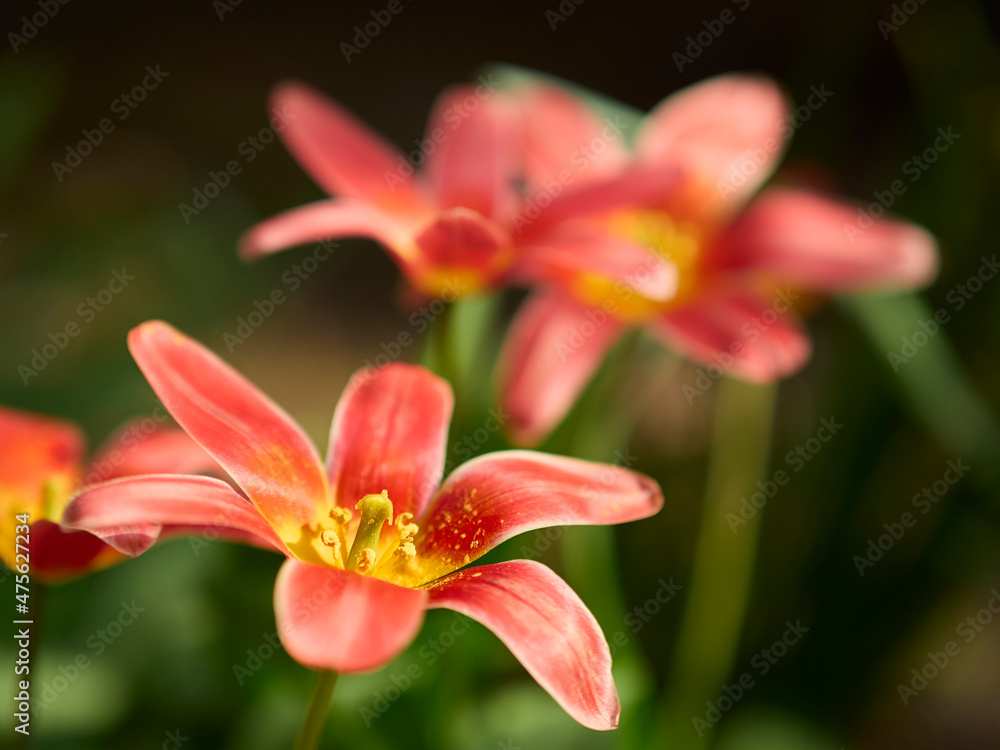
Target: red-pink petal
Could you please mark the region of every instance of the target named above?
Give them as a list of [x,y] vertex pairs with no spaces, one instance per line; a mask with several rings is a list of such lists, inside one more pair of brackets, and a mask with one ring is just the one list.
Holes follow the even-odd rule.
[[[240,253],[244,258],[251,259],[296,245],[323,242],[332,239],[346,237],[366,237],[381,242],[398,263],[413,259],[407,236],[409,223],[366,202],[348,198],[324,200],[291,209],[255,225],[242,236],[239,243]],[[332,248],[324,247],[318,252],[329,253]]]
[[337,405],[331,430],[327,467],[334,498],[339,506],[351,508],[365,495],[387,490],[396,515],[405,512],[419,514],[439,485],[443,470],[448,429],[453,408],[453,393],[447,382],[418,366],[396,363],[380,369],[368,368],[359,371],[354,375]]
[[605,214],[621,208],[657,207],[667,203],[684,189],[683,172],[671,165],[642,165],[630,167],[616,176],[593,180],[579,186],[573,185],[552,198],[551,202],[542,202],[535,195],[511,215],[512,230],[527,241],[544,235],[558,225],[574,219]]
[[470,86],[451,89],[439,96],[429,121],[425,142],[434,145],[427,156],[426,170],[437,192],[439,204],[442,209],[462,207],[476,211],[484,216],[498,219],[503,208],[508,207],[512,194],[508,184],[508,149],[499,113],[488,99],[490,95]]
[[525,445],[536,444],[563,419],[601,363],[607,351],[622,333],[622,325],[605,311],[584,306],[563,296],[535,294],[523,303],[509,329],[499,357],[499,390],[502,403],[511,416],[506,428],[515,443]]
[[732,192],[719,188],[716,192],[721,201],[730,200],[735,210],[771,174],[782,154],[791,130],[786,99],[775,83],[764,77],[741,75],[723,75],[693,85],[670,96],[649,113],[635,143],[642,162],[680,165],[701,183],[718,188],[721,182]]
[[420,271],[432,274],[434,284],[439,284],[448,277],[450,272],[471,272],[482,285],[487,285],[505,270],[511,258],[511,241],[507,233],[492,221],[476,211],[464,208],[453,208],[444,212],[436,219],[420,231],[415,240],[420,250],[420,258],[417,264]]
[[527,451],[513,450],[482,455],[462,465],[447,478],[440,491],[419,521],[420,530],[414,540],[416,555],[410,562],[398,557],[379,570],[379,575],[410,585],[420,585],[436,579],[472,562],[503,541],[526,531],[558,525],[604,525],[622,523],[648,517],[659,510],[663,502],[662,492],[653,479],[622,467]]
[[939,254],[935,240],[930,234],[913,224],[887,219],[872,219],[858,207],[805,192],[789,189],[774,189],[766,192],[753,202],[719,241],[720,262],[732,267],[762,269],[805,288],[835,292],[879,287],[908,288],[924,286],[935,277],[939,264]]
[[535,285],[556,286],[571,294],[577,292],[581,284],[585,285],[596,277],[612,284],[612,289],[623,297],[638,294],[648,299],[661,302],[670,300],[678,289],[678,275],[676,266],[647,247],[630,241],[600,228],[579,222],[574,225],[546,235],[521,248],[519,260],[512,274],[515,279]]
[[601,628],[586,606],[567,584],[543,564],[527,560],[515,560],[461,571],[429,585],[429,608],[447,608],[464,614],[480,622],[496,634],[532,676],[572,718],[590,729],[607,730],[617,728],[620,708],[611,670],[611,654]]
[[412,175],[412,167],[398,150],[337,104],[314,89],[300,82],[286,82],[276,87],[271,98],[272,109],[281,123],[279,134],[291,153],[316,182],[330,194],[360,198],[388,210],[410,211],[424,204]]
[[612,175],[623,167],[628,157],[623,138],[617,126],[601,120],[588,106],[571,94],[556,86],[541,85],[528,87],[515,93],[519,122],[519,144],[529,187],[529,196],[557,190],[553,185],[581,184],[599,177]]
[[257,388],[203,346],[163,322],[150,321],[132,330],[129,336],[129,348],[150,384],[174,419],[221,464],[285,540],[297,540],[302,525],[312,523],[330,502],[325,474],[314,446],[296,423]]
[[163,427],[151,418],[135,420],[123,427],[107,440],[96,455],[84,480],[85,484],[129,476],[152,474],[196,474],[221,471],[219,464],[184,431],[170,427]]
[[718,287],[703,292],[685,304],[669,311],[651,324],[651,329],[665,340],[668,345],[700,364],[717,366],[727,374],[753,382],[771,382],[797,372],[810,357],[811,341],[794,314],[788,311],[794,303],[796,294],[792,289],[781,290],[769,306],[753,294],[740,288]]
[[221,537],[245,540],[250,536],[258,545],[270,547],[287,554],[285,546],[258,510],[223,481],[207,477],[176,475],[151,475],[118,479],[93,485],[82,490],[67,506],[62,519],[63,528],[89,532],[123,553],[134,557],[151,547],[166,527],[193,527],[205,530],[211,529]]
[[43,486],[47,481],[60,480],[69,486],[77,481],[85,446],[84,437],[77,427],[65,421],[0,406],[0,502],[11,493],[26,501],[37,502],[40,511]]
[[370,671],[387,665],[408,646],[420,629],[427,600],[426,591],[407,589],[382,580],[337,568],[312,565],[288,559],[279,572],[273,593],[278,633],[285,650],[298,662],[312,669],[352,673]]

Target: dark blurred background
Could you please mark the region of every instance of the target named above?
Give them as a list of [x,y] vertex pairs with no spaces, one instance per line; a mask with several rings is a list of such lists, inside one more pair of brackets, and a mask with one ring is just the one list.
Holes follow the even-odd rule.
[[[322,446],[334,405],[349,375],[410,325],[398,297],[399,272],[369,241],[345,241],[244,343],[228,348],[223,338],[310,253],[301,248],[246,265],[235,256],[236,237],[259,219],[322,196],[277,140],[258,151],[247,141],[267,125],[266,98],[273,83],[294,76],[323,89],[401,147],[414,146],[436,93],[498,61],[526,66],[579,83],[645,111],[680,87],[721,72],[758,69],[775,77],[799,103],[821,85],[834,96],[797,129],[777,178],[809,183],[867,201],[901,177],[906,162],[949,127],[961,137],[896,200],[893,211],[930,229],[942,243],[942,271],[919,305],[855,299],[817,306],[810,320],[817,352],[807,369],[780,387],[771,471],[831,417],[845,425],[768,504],[749,618],[734,679],[798,619],[810,630],[721,720],[719,748],[1000,748],[1000,622],[981,624],[967,644],[960,629],[1000,588],[1000,522],[992,416],[1000,399],[1000,280],[989,281],[958,311],[948,295],[996,252],[1000,118],[996,15],[975,1],[642,3],[410,2],[348,63],[340,47],[388,3],[69,2],[58,9],[29,39],[23,18],[43,11],[44,2],[6,2],[0,16],[0,404],[62,416],[83,425],[94,447],[118,425],[157,406],[125,347],[126,332],[143,319],[164,318],[217,351],[285,407]],[[37,748],[269,748],[285,746],[299,721],[312,676],[281,652],[267,656],[275,556],[218,542],[201,549],[181,539],[100,574],[46,591],[36,682],[53,688],[51,704],[34,715]],[[490,633],[474,624],[438,655],[433,644],[452,628],[453,616],[436,611],[410,651],[381,673],[342,678],[326,732],[334,747],[605,748],[642,744],[627,719],[657,710],[655,694],[666,683],[684,592],[639,628],[623,614],[653,597],[663,579],[686,583],[703,487],[713,392],[689,405],[680,390],[697,376],[693,368],[647,347],[641,381],[652,398],[629,450],[664,487],[668,507],[654,520],[616,530],[619,595],[575,572],[571,550],[587,545],[587,530],[569,530],[552,542],[532,534],[495,553],[517,558],[533,551],[572,582],[610,635],[624,631],[628,644],[615,654],[624,728],[613,734],[588,733],[561,712]],[[855,559],[945,473],[949,459],[973,466],[861,577]],[[954,315],[924,354],[894,374],[885,354],[940,307]],[[951,639],[962,651],[904,705],[899,688]],[[23,376],[34,350],[75,319],[83,331],[35,375]],[[728,7],[737,18],[680,71],[673,56]],[[194,217],[178,210],[233,158],[243,169]],[[77,309],[123,270],[135,279],[102,310],[83,319]],[[108,116],[115,128],[68,173],[67,151]],[[120,97],[147,77],[147,66],[166,75],[123,120]],[[95,638],[133,602],[143,611],[109,644]],[[488,400],[468,407],[464,424],[481,423]],[[394,694],[414,663],[421,675]],[[79,653],[90,665],[69,678]],[[5,711],[0,723],[9,738],[11,715]]]

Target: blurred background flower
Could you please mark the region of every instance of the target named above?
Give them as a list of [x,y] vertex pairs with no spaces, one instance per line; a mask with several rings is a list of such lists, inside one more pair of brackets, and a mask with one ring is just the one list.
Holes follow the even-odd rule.
[[[160,1],[136,6],[17,3],[3,7],[5,46],[0,58],[0,404],[68,419],[96,437],[157,406],[125,347],[125,333],[140,320],[163,318],[208,344],[287,409],[319,441],[348,376],[366,362],[420,359],[444,307],[428,300],[397,306],[398,269],[370,240],[342,240],[338,248],[304,247],[245,264],[235,254],[240,233],[268,216],[318,198],[316,187],[281,146],[265,101],[276,81],[298,77],[327,93],[407,154],[420,151],[428,105],[444,87],[481,76],[497,60],[546,71],[647,111],[672,91],[722,72],[760,70],[783,84],[793,102],[796,128],[777,177],[863,200],[859,223],[888,210],[928,228],[941,243],[941,274],[922,296],[857,296],[810,308],[813,358],[778,390],[768,470],[757,493],[733,498],[736,520],[717,519],[738,540],[747,517],[764,520],[746,627],[725,690],[696,717],[713,724],[719,748],[993,748],[1000,742],[1000,625],[990,607],[999,578],[996,413],[1000,297],[993,258],[1000,144],[997,20],[986,3],[841,3],[741,2],[651,8],[645,4],[379,3],[349,7],[299,2],[274,6],[219,0],[181,8]],[[611,643],[622,706],[621,729],[600,735],[580,728],[540,690],[493,635],[435,611],[412,648],[383,672],[340,680],[327,736],[343,747],[640,747],[661,706],[649,698],[668,681],[691,571],[718,382],[711,371],[639,341],[627,359],[613,356],[547,446],[643,471],[661,482],[668,504],[652,521],[616,529],[617,553],[604,560],[590,528],[532,533],[496,549],[485,563],[526,556],[551,565],[589,604]],[[295,732],[310,687],[308,675],[276,646],[271,594],[277,556],[204,537],[168,542],[136,560],[46,591],[37,650],[35,744],[42,748],[276,747]],[[497,409],[485,378],[502,335],[484,301],[470,300],[448,338],[459,413],[448,442],[450,466],[503,445],[504,411]],[[803,108],[815,86],[833,93],[821,108]],[[513,292],[499,302],[505,322],[521,300]],[[626,450],[614,436],[634,433]],[[600,416],[607,435],[588,428]],[[5,692],[15,675],[0,671]]]

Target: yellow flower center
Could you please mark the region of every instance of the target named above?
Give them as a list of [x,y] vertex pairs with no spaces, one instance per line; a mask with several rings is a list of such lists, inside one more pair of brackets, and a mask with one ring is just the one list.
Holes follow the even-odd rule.
[[[645,322],[690,297],[700,281],[701,251],[705,243],[701,227],[695,223],[678,221],[665,211],[652,209],[635,209],[616,212],[607,219],[607,226],[618,235],[644,246],[650,250],[649,264],[636,269],[624,279],[614,281],[597,274],[582,274],[577,277],[573,291],[580,300],[591,306],[600,308],[626,322],[639,323]],[[667,259],[677,268],[678,286],[675,295],[669,299],[652,299],[639,292],[639,287],[659,272],[660,259]]]
[[702,228],[695,223],[678,221],[666,211],[651,209],[636,209],[616,213],[609,218],[609,226],[615,232],[648,248],[660,257],[670,261],[677,268],[679,281],[677,293],[665,306],[672,306],[689,296],[699,281],[701,253],[705,240]]
[[14,520],[17,515],[28,514],[31,525],[42,519],[58,523],[63,511],[71,496],[76,483],[76,477],[68,474],[62,475],[55,475],[41,483],[36,492],[24,487],[0,485],[0,518],[4,519],[0,527],[0,560],[12,570],[16,569],[15,562],[15,531],[20,522]]
[[[413,513],[401,513],[393,520],[393,507],[387,493],[384,489],[381,493],[365,495],[354,508],[360,512],[360,520],[353,524],[353,514],[349,509],[337,507],[330,511],[330,517],[335,523],[334,528],[323,529],[319,534],[318,541],[328,551],[322,558],[337,567],[364,574],[371,574],[394,557],[413,559],[416,554],[413,539],[419,529],[417,525],[412,523]],[[348,539],[353,529],[353,538],[349,546]]]
[[487,258],[482,258],[468,264],[451,264],[431,266],[420,272],[416,284],[420,291],[429,296],[439,298],[447,302],[452,302],[462,297],[479,293],[490,288],[496,280],[509,270],[515,258],[513,247],[504,247],[495,251]]

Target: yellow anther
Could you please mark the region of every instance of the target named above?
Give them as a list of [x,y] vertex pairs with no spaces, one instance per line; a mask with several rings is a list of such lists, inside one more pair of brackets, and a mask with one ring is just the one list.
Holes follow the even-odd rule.
[[352,519],[353,515],[350,509],[338,507],[334,507],[329,513],[330,518],[341,525],[345,525]]
[[397,517],[396,524],[398,531],[401,544],[411,541],[418,532],[420,528],[415,524],[411,523],[414,514],[406,512],[401,514]]
[[366,573],[373,567],[376,557],[374,550],[366,547],[361,553],[356,565],[355,570],[360,573]]
[[405,542],[401,542],[400,546],[395,550],[394,555],[410,560],[415,558],[416,554],[415,545],[411,542],[407,541]]
[[340,532],[334,530],[326,529],[320,533],[320,540],[323,545],[331,549],[334,562],[339,566],[343,566],[343,543]]

